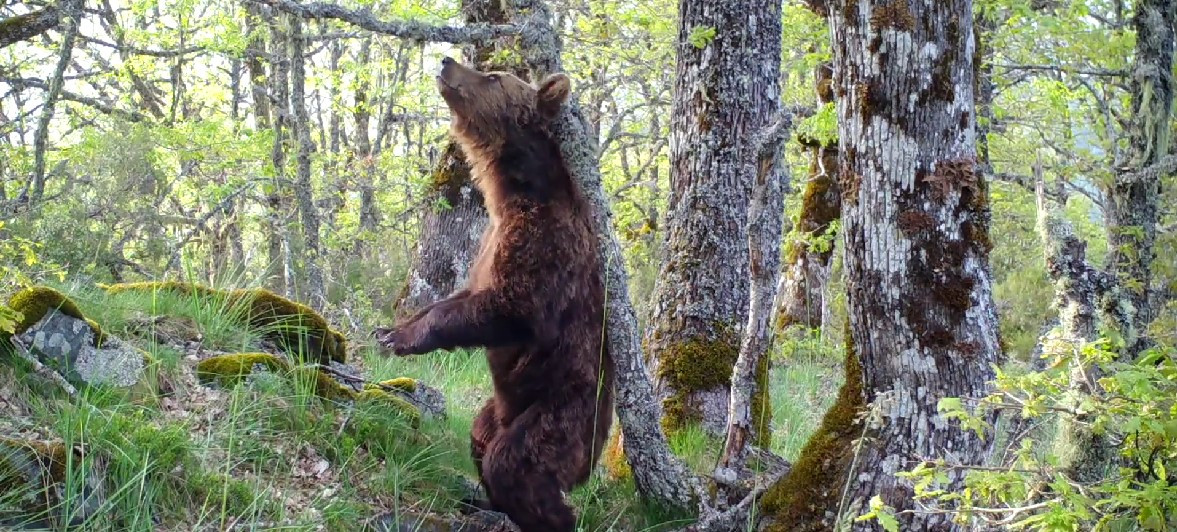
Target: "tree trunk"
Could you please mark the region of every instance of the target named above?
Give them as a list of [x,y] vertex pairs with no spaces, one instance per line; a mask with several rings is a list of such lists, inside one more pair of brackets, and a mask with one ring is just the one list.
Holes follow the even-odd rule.
[[301,17],[289,16],[291,31],[290,39],[291,79],[292,92],[290,101],[293,108],[293,127],[298,140],[297,164],[295,190],[302,227],[303,239],[302,257],[307,277],[305,298],[313,309],[321,311],[326,306],[326,294],[321,262],[320,229],[320,216],[315,203],[311,181],[311,153],[315,149],[310,132],[310,124],[305,102],[305,60],[304,55],[305,43]]
[[[936,406],[942,398],[961,398],[966,403],[984,396],[995,365],[1002,360],[988,262],[989,208],[987,186],[976,170],[972,2],[967,0],[928,3],[909,0],[881,3],[858,0],[841,0],[830,4],[840,143],[840,166],[851,343],[862,373],[862,400],[871,407],[862,447],[854,450],[839,442],[807,448],[791,474],[794,484],[839,482],[847,491],[818,500],[793,499],[792,517],[829,518],[828,511],[856,529],[876,529],[876,522],[851,523],[876,494],[895,511],[903,530],[955,530],[951,515],[913,512],[912,488],[895,475],[927,460],[942,459],[953,465],[981,465],[991,452],[991,438],[980,438],[939,414]],[[823,476],[823,468],[835,462],[843,466],[853,461],[853,471]],[[951,491],[962,487],[963,472],[956,472],[939,488]],[[846,398],[833,407],[841,413],[858,398]],[[824,425],[809,444],[832,435]],[[805,522],[780,521],[789,530]],[[822,502],[825,508],[803,508]],[[844,422],[839,430],[853,433]]]
[[269,260],[272,268],[279,268],[280,275],[273,281],[277,292],[289,297],[298,298],[293,278],[294,272],[292,261],[292,232],[289,226],[289,217],[294,210],[287,189],[286,166],[286,132],[289,128],[290,118],[288,90],[289,66],[286,54],[287,38],[280,19],[272,19],[270,23],[271,37],[271,76],[269,80],[269,96],[272,100],[274,113],[273,122],[274,138],[271,155],[274,171],[272,186],[267,197],[269,225]]
[[1128,133],[1129,140],[1126,161],[1117,165],[1114,181],[1107,191],[1108,270],[1118,281],[1124,297],[1132,309],[1128,319],[1116,324],[1126,344],[1125,356],[1133,358],[1149,345],[1143,333],[1152,318],[1150,296],[1159,214],[1160,179],[1155,175],[1143,178],[1134,172],[1155,165],[1167,154],[1170,142],[1170,120],[1172,112],[1173,86],[1174,27],[1176,3],[1171,0],[1141,0],[1136,3],[1133,25],[1136,31],[1136,44],[1131,83],[1131,114]]
[[[831,260],[834,249],[833,240],[819,243],[815,240],[826,235],[832,224],[841,216],[841,194],[837,182],[837,141],[824,142],[820,139],[802,138],[812,157],[796,230],[798,238],[788,242],[780,284],[778,306],[775,319],[777,329],[783,331],[796,324],[811,329],[822,327],[826,307],[826,288],[831,272]],[[816,78],[819,107],[834,101],[832,67],[826,63],[818,68]]]
[[49,137],[49,129],[64,82],[64,74],[70,63],[82,13],[82,0],[63,0],[63,7],[60,17],[63,22],[64,27],[56,65],[49,83],[42,107],[34,140],[34,170],[30,193],[28,199],[31,204],[39,203],[44,196],[46,176],[46,159]]
[[[682,0],[679,5],[679,27],[670,142],[671,196],[668,206],[665,253],[655,292],[653,310],[646,340],[654,370],[657,394],[663,403],[665,428],[674,431],[696,421],[712,434],[723,434],[727,425],[730,380],[748,310],[748,205],[756,170],[756,151],[746,139],[768,124],[776,108],[780,57],[765,58],[756,50],[762,41],[779,42],[780,0]],[[707,31],[714,32],[714,38],[706,42]]]
[[[410,313],[423,306],[443,298],[464,282],[488,219],[481,194],[471,181],[469,167],[456,143],[450,138],[434,171],[425,202],[427,210],[422,217],[417,249],[407,275],[406,284],[395,307],[398,314]],[[508,21],[500,0],[464,0],[462,6],[466,24],[490,23],[499,25]],[[476,65],[483,70],[491,69],[511,71],[525,80],[529,77],[523,64],[504,64],[495,56],[499,46],[492,43],[468,48],[465,61]]]

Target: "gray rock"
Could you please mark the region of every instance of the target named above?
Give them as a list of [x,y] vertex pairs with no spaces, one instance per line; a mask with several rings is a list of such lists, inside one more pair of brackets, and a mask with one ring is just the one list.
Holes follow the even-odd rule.
[[418,409],[424,417],[431,417],[441,419],[446,419],[446,401],[444,396],[440,390],[417,381],[414,392],[412,394],[398,390],[397,392],[409,402],[418,408]]
[[107,335],[101,348],[94,348],[94,334],[87,322],[58,312],[50,312],[18,337],[42,363],[56,370],[69,381],[76,384],[101,385],[128,387],[138,383],[143,374],[144,362],[142,353],[117,338]]

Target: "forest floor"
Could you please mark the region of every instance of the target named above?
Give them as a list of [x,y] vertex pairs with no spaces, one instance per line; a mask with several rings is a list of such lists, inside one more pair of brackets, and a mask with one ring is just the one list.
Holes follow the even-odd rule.
[[[431,530],[426,520],[458,515],[458,502],[477,483],[467,444],[471,420],[492,392],[484,356],[477,352],[436,353],[412,358],[386,358],[354,338],[348,362],[370,382],[407,376],[444,393],[446,417],[423,417],[417,427],[401,413],[379,403],[335,402],[316,396],[313,384],[287,380],[274,373],[255,374],[230,387],[198,379],[195,368],[200,360],[222,353],[258,352],[266,347],[258,333],[197,297],[162,292],[110,294],[94,288],[60,287],[108,335],[113,335],[149,353],[155,361],[157,392],[148,395],[89,387],[70,397],[33,375],[29,369],[0,352],[0,439],[45,445],[46,475],[32,481],[12,474],[12,460],[0,454],[0,526],[22,518],[26,529],[60,529],[60,522],[85,514],[111,517],[87,520],[84,530]],[[771,378],[775,453],[792,461],[831,403],[841,382],[840,357],[832,346],[812,341],[790,343],[776,353]],[[613,477],[601,466],[588,483],[571,493],[582,531],[633,530],[671,530],[688,524],[641,503],[630,479]],[[672,437],[673,450],[704,475],[713,468],[721,442],[695,430]],[[39,516],[28,516],[29,495],[45,502]]]

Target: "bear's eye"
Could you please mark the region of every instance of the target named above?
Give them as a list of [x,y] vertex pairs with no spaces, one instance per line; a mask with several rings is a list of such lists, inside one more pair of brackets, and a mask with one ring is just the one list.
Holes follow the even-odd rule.
[[498,82],[500,77],[496,74],[491,74],[489,75],[488,75],[487,79],[492,82]]

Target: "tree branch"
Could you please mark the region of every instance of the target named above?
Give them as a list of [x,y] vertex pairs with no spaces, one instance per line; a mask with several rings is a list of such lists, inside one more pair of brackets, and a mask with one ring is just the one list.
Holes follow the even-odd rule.
[[1157,180],[1163,177],[1177,173],[1177,155],[1169,155],[1162,158],[1154,164],[1142,169],[1131,171],[1126,168],[1121,168],[1117,173],[1117,181],[1126,184],[1147,181]]
[[1126,70],[1118,69],[1070,68],[1061,66],[1049,65],[1027,65],[1005,64],[995,64],[993,67],[1016,71],[1034,71],[1047,72],[1104,77],[1125,77],[1129,74]]
[[[131,111],[118,108],[94,98],[84,96],[63,89],[57,99],[79,103],[90,107],[104,114],[118,117],[133,122],[147,121],[147,116],[135,111]],[[17,87],[31,87],[46,90],[50,87],[44,81],[33,78],[19,78],[17,79],[4,79],[3,81]]]
[[11,17],[0,21],[0,49],[17,42],[29,39],[56,27],[60,22],[61,18],[57,6],[50,6],[40,10]]
[[336,5],[322,2],[300,3],[293,0],[248,0],[254,3],[270,6],[287,13],[310,19],[338,19],[376,33],[425,42],[443,42],[455,44],[474,43],[485,43],[504,36],[520,34],[520,28],[514,25],[470,25],[462,27],[446,26],[436,26],[410,21],[379,21],[368,9],[352,10]]

